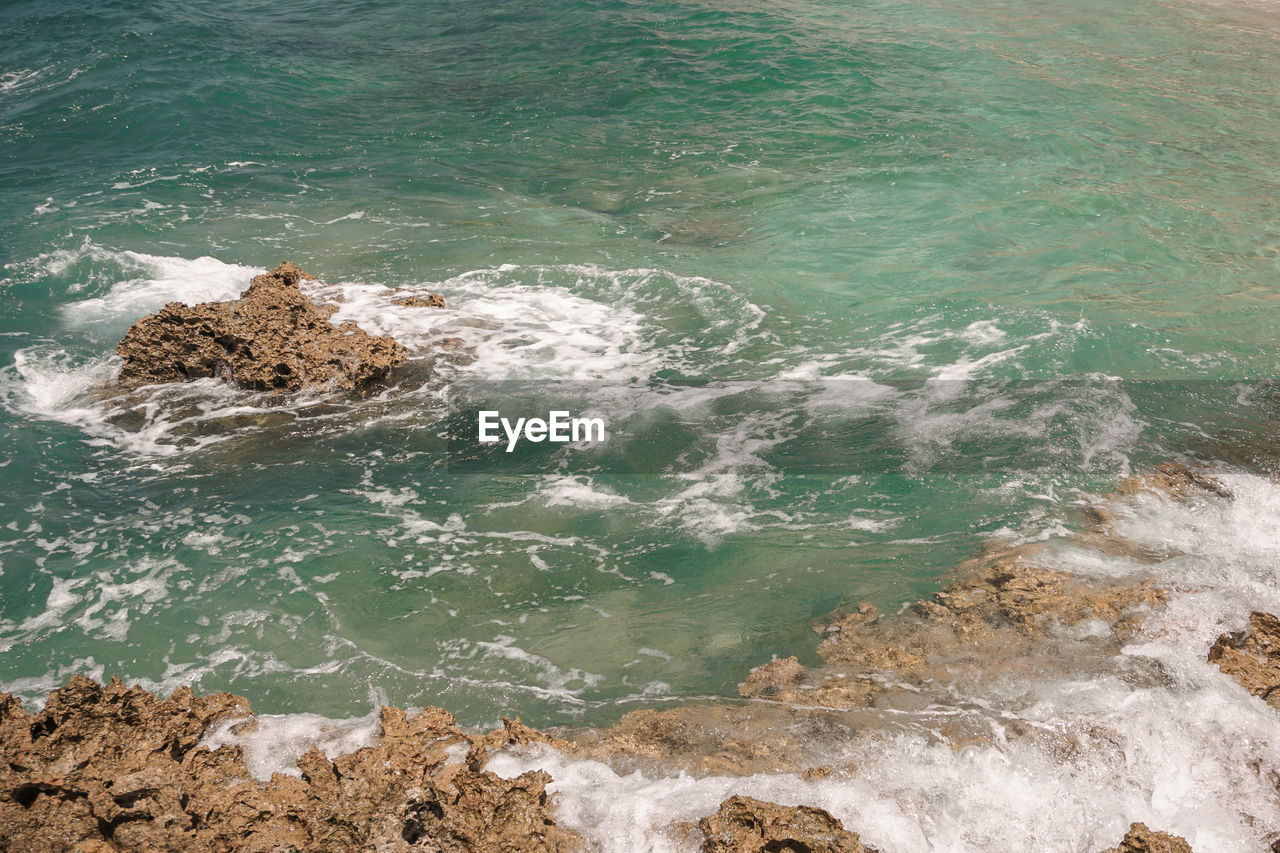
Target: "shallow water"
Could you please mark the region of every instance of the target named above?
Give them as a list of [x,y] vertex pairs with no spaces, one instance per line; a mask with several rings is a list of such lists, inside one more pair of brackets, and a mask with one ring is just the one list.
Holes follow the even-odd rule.
[[[537,724],[605,725],[635,707],[732,694],[749,667],[776,654],[814,660],[810,623],[840,604],[869,599],[887,612],[925,592],[991,537],[1055,540],[1077,526],[1081,504],[1166,457],[1213,462],[1264,491],[1276,457],[1275,327],[1280,219],[1277,27],[1267,6],[1065,0],[1031,6],[1006,2],[573,3],[225,3],[212,10],[11,2],[0,13],[0,335],[0,685],[34,703],[73,672],[244,694],[259,712],[362,718],[372,702],[445,705],[471,726],[516,713]],[[114,345],[132,321],[168,302],[229,298],[284,257],[332,283],[309,291],[373,333],[393,334],[420,354],[395,391],[369,398],[265,398],[202,382],[113,400],[94,390],[115,373]],[[617,433],[600,453],[572,447],[478,456],[465,440],[469,413],[480,400],[557,400],[608,416]],[[1198,644],[1242,614],[1239,559],[1206,550],[1201,571],[1219,592],[1188,625]],[[1131,520],[1142,536],[1197,543],[1211,533],[1154,505]],[[1114,843],[1121,816],[1099,796],[1078,801],[1089,838]],[[447,311],[395,306],[389,286],[420,287],[446,296]],[[1280,524],[1263,512],[1241,533],[1254,549],[1275,549]],[[1212,699],[1253,715],[1255,702],[1226,686]],[[993,835],[945,846],[930,834],[932,849],[1000,849]],[[884,831],[884,849],[921,849],[917,839]],[[901,795],[906,813],[931,815],[928,796]],[[1230,850],[1239,827],[1213,837]],[[1050,715],[1064,693],[1045,687]]]

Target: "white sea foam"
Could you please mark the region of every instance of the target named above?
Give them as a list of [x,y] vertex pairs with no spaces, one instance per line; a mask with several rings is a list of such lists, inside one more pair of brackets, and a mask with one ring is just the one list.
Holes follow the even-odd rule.
[[[0,375],[0,401],[12,412],[74,426],[83,432],[89,445],[115,448],[146,456],[170,456],[227,440],[231,435],[212,431],[196,436],[188,430],[204,421],[264,411],[245,404],[244,395],[216,380],[203,380],[183,385],[157,386],[148,400],[136,409],[142,418],[140,425],[127,430],[113,423],[114,412],[95,394],[98,387],[114,378],[120,363],[115,355],[82,358],[62,347],[43,345],[21,349],[14,354],[14,364]],[[175,439],[176,432],[186,433],[181,445]]]
[[[1091,851],[1114,845],[1132,820],[1186,837],[1195,849],[1240,853],[1265,848],[1280,832],[1280,809],[1271,780],[1280,769],[1280,724],[1275,711],[1204,660],[1207,648],[1220,632],[1241,627],[1251,609],[1280,609],[1280,484],[1255,476],[1227,472],[1220,476],[1236,499],[1201,496],[1182,504],[1153,493],[1113,502],[1117,536],[1169,556],[1154,566],[1117,555],[1088,550],[1073,542],[1051,551],[1063,568],[1089,574],[1155,573],[1163,582],[1189,589],[1158,613],[1109,668],[1084,679],[1068,670],[1006,677],[944,704],[894,716],[894,724],[874,739],[834,740],[826,746],[832,765],[856,767],[856,774],[808,780],[792,775],[759,775],[742,778],[619,774],[604,765],[541,748],[495,755],[488,769],[507,777],[535,768],[550,772],[560,820],[599,851],[693,851],[696,839],[681,841],[670,825],[713,813],[731,793],[826,809],[884,853],[1016,850]],[[984,723],[991,735],[955,746],[938,737],[938,724],[967,717]],[[1021,737],[1006,730],[1010,722],[1066,739]],[[1086,624],[1075,627],[1080,639],[1090,635]],[[1128,661],[1143,662],[1143,669],[1132,671]]]
[[575,667],[561,668],[545,657],[528,652],[516,645],[516,637],[501,635],[491,642],[480,642],[475,644],[480,653],[485,657],[515,662],[532,671],[548,692],[566,695],[576,695],[586,688],[594,687],[604,677]]
[[18,89],[39,79],[44,69],[17,69],[0,74],[0,94]]
[[27,639],[30,635],[40,631],[61,626],[65,616],[72,608],[82,600],[82,596],[77,594],[77,590],[89,583],[87,578],[73,579],[54,577],[46,602],[45,609],[40,613],[27,617],[18,627],[18,636],[6,644],[6,650],[14,642]]
[[[142,316],[156,311],[169,302],[178,301],[190,304],[236,298],[248,285],[249,278],[262,271],[205,257],[192,260],[130,252],[112,252],[91,245],[83,251],[116,264],[125,278],[117,282],[104,294],[68,304],[63,311],[67,326],[78,328],[106,325],[126,327]],[[59,264],[74,263],[78,258],[58,259]]]
[[[40,636],[74,626],[89,638],[123,641],[135,617],[144,616],[168,597],[170,578],[186,569],[172,559],[157,560],[144,557],[133,565],[127,580],[104,570],[88,576],[72,578],[52,577],[44,608],[40,613],[30,615],[20,623],[10,628],[0,640],[0,652],[17,645],[30,643]],[[48,543],[49,549],[62,548],[76,552],[73,543]]]
[[[311,288],[314,297],[336,301],[340,307],[333,317],[333,322],[353,321],[371,333],[392,336],[419,353],[430,353],[446,339],[475,359],[459,372],[469,378],[576,380],[645,377],[662,363],[645,332],[643,318],[634,310],[581,296],[565,286],[524,284],[521,280],[537,276],[521,268],[509,267],[500,271],[476,271],[423,288],[443,291],[450,306],[446,311],[398,306],[394,300],[403,296],[381,285],[345,284]],[[597,275],[615,275],[598,270]]]
[[[171,301],[197,302],[235,297],[255,270],[206,258],[191,260],[107,249],[86,239],[78,247],[53,251],[5,268],[23,280],[54,279],[71,293],[87,291],[96,294],[62,308],[68,340],[62,344],[40,344],[19,350],[0,381],[0,394],[10,411],[76,426],[86,433],[90,443],[115,446],[143,454],[171,455],[177,451],[173,434],[204,419],[243,413],[244,397],[212,381],[159,389],[143,409],[141,426],[127,430],[113,424],[106,402],[94,389],[111,379],[119,368],[119,359],[109,350],[133,321]],[[210,434],[189,440],[187,449],[220,441],[226,436]]]
[[984,384],[961,381],[928,381],[922,389],[900,394],[887,409],[896,423],[895,436],[909,452],[914,466],[922,471],[972,447],[1012,441],[1022,447],[1020,453],[1065,460],[1075,468],[1087,470],[1100,464],[1122,476],[1129,472],[1128,452],[1135,446],[1145,424],[1123,386],[1102,376],[1078,379],[1014,385],[1003,383]]
[[[451,307],[443,311],[397,305],[398,294],[380,284],[304,285],[312,297],[337,304],[336,322],[351,320],[372,333],[393,335],[419,358],[433,359],[443,346],[460,356],[435,360],[424,395],[442,395],[449,381],[498,379],[603,380],[622,384],[594,389],[585,405],[622,419],[659,408],[695,416],[708,412],[717,400],[750,390],[735,383],[647,392],[640,383],[664,368],[693,374],[770,335],[760,329],[765,313],[718,282],[649,269],[611,270],[588,265],[502,266],[420,284],[420,289],[444,293]],[[17,265],[25,278],[61,277],[69,291],[84,290],[92,295],[63,309],[68,331],[92,339],[94,348],[42,345],[21,350],[6,380],[8,408],[81,427],[95,442],[153,456],[214,444],[304,409],[315,399],[265,402],[212,382],[154,389],[149,404],[125,428],[114,424],[91,392],[117,369],[118,362],[107,350],[131,321],[175,299],[188,302],[235,297],[257,270],[208,258],[183,259],[108,249],[87,240],[75,249],[54,251]],[[842,359],[805,354],[803,344],[778,364],[777,378],[814,381],[767,405],[798,405],[812,417],[853,416],[896,404],[903,439],[922,468],[939,461],[956,441],[987,436],[1033,437],[1045,422],[1002,416],[1007,401],[995,397],[956,413],[946,397],[965,382],[940,382],[922,402],[841,367]],[[973,377],[986,366],[1013,359],[1028,345],[1025,340],[1009,346],[1009,335],[993,320],[978,320],[959,330],[937,330],[934,317],[909,328],[890,329],[864,347],[861,357],[873,363],[920,366],[928,362],[922,348],[947,341],[970,348],[957,362],[932,369],[938,376]],[[664,508],[676,510],[682,501],[693,522],[715,540],[752,522],[750,505],[726,500],[763,471],[759,453],[739,453],[710,474],[716,483],[693,482],[689,492]],[[379,398],[376,417],[395,420],[420,418],[424,405],[384,406]],[[1133,436],[1133,429],[1115,431],[1097,451],[1105,455]],[[1030,339],[1058,335],[1066,328],[1052,325]],[[699,319],[696,334],[681,327],[691,315]],[[235,419],[234,431],[215,426]],[[323,418],[351,418],[341,410]]]
[[[421,284],[422,289],[444,292],[451,307],[446,311],[401,306],[395,301],[402,295],[378,283],[303,284],[311,297],[337,304],[334,322],[353,321],[371,333],[393,336],[410,347],[411,357],[434,359],[443,347],[459,357],[438,359],[423,390],[434,394],[450,379],[646,380],[655,370],[678,365],[682,354],[703,345],[728,353],[748,339],[762,318],[762,311],[713,281],[648,270],[613,271],[591,266],[521,267],[508,265]],[[69,293],[87,294],[62,309],[68,342],[24,348],[5,379],[7,404],[20,412],[80,426],[97,442],[110,443],[141,453],[172,454],[180,439],[187,450],[227,438],[225,429],[199,429],[201,424],[259,412],[259,399],[209,383],[153,389],[141,423],[125,429],[110,424],[103,403],[90,393],[116,370],[119,363],[109,350],[132,321],[174,300],[188,303],[235,298],[258,270],[209,258],[185,259],[109,249],[86,239],[76,248],[56,250],[7,266],[5,283],[52,280]],[[704,312],[699,336],[665,328],[673,298],[684,312]],[[289,415],[315,400],[273,401],[272,416]],[[400,414],[384,407],[380,417],[413,417],[418,409],[407,405]]]
[[[93,656],[87,656],[59,666],[42,676],[21,678],[0,682],[0,689],[19,698],[29,711],[34,711],[43,706],[45,698],[54,690],[66,684],[72,675],[79,675],[103,682],[105,671],[104,665],[97,662]],[[4,646],[0,646],[0,651],[4,650]]]
[[213,749],[225,746],[240,746],[250,773],[256,780],[269,781],[274,772],[299,777],[298,758],[314,747],[330,758],[350,753],[370,744],[380,728],[380,719],[376,710],[363,718],[333,719],[314,714],[260,715],[224,721],[201,740],[200,745]]
[[12,406],[38,416],[70,423],[95,420],[98,414],[86,397],[88,392],[96,385],[111,378],[118,369],[118,360],[111,356],[83,359],[78,359],[65,348],[53,346],[38,346],[19,350],[15,354],[10,383],[6,389]]
[[[955,750],[930,738],[927,722],[854,755],[835,755],[858,766],[858,777],[810,781],[786,775],[734,780],[619,776],[598,765],[549,754],[537,758],[556,776],[564,820],[606,849],[677,849],[662,827],[674,816],[693,818],[712,812],[724,795],[735,792],[826,807],[885,851],[1028,849],[1092,850],[1115,842],[1131,818],[1184,834],[1201,850],[1251,850],[1260,833],[1280,831],[1276,808],[1250,764],[1277,767],[1274,713],[1202,661],[1209,642],[1221,631],[1240,627],[1250,608],[1280,609],[1277,493],[1274,483],[1241,475],[1224,475],[1237,500],[1200,499],[1189,507],[1146,495],[1118,505],[1117,533],[1169,556],[1156,572],[1196,591],[1179,597],[1126,652],[1130,658],[1156,662],[1170,675],[1168,685],[1134,684],[1119,676],[1083,683],[1060,679],[1019,685],[1027,700],[1003,709],[994,696],[962,697],[1037,726],[1063,730],[1098,721],[1115,734],[1117,747],[1091,746],[1072,765],[1032,744],[999,740]],[[456,378],[642,379],[657,368],[687,366],[697,342],[672,336],[644,307],[657,272],[505,267],[423,285],[446,293],[450,311],[401,307],[382,285],[346,284],[313,288],[317,297],[342,297],[338,316],[426,351],[455,336],[478,360],[448,368]],[[904,361],[953,378],[960,394],[898,391],[845,370],[837,359],[779,369],[794,380],[845,378],[848,384],[796,385],[805,413],[842,417],[870,410],[893,413],[901,440],[922,467],[937,464],[957,444],[1009,438],[1036,440],[1057,429],[1073,436],[1072,454],[1085,466],[1097,459],[1122,460],[1141,427],[1132,403],[1108,383],[1026,411],[1008,394],[965,391],[965,385],[1017,357],[1026,340],[1013,341],[992,321],[981,321],[946,338],[969,349],[941,368],[922,354],[929,339],[900,338]],[[756,506],[775,475],[768,453],[795,435],[795,426],[777,411],[718,422],[698,463],[670,477],[671,493],[642,504],[583,477],[555,476],[542,481],[537,497],[550,505],[594,510],[622,505],[685,528],[710,545],[762,521]],[[209,260],[159,259],[92,247],[44,260],[50,275],[67,275],[86,259],[117,264],[124,277],[105,287],[99,277],[82,282],[92,296],[66,310],[67,329],[76,334],[127,321],[174,298],[190,301],[234,296],[254,271]],[[136,433],[112,427],[89,392],[116,369],[112,356],[42,344],[19,351],[5,384],[10,408],[81,427],[92,441],[163,453],[175,423],[154,416]],[[136,617],[168,590],[166,574],[124,580],[104,578],[93,588],[57,580],[42,612],[20,627],[30,635],[66,623],[97,639],[121,640]],[[433,508],[417,489],[367,485],[357,492],[402,524],[388,537],[415,545],[457,543],[482,556],[448,570],[475,571],[499,537],[471,530],[461,516]],[[509,634],[461,651],[499,671],[486,682],[569,702],[601,677],[527,651]],[[283,770],[312,742],[343,752],[365,736],[356,724],[301,717],[260,720],[254,773]],[[243,623],[225,623],[227,645],[199,665],[174,664],[159,683],[171,686],[223,667],[238,677],[302,671],[232,640],[270,621],[247,611]],[[724,403],[759,388],[725,384],[641,394],[618,390],[634,414],[656,404],[686,416],[709,417]],[[752,311],[725,300],[711,283],[667,277],[661,281],[696,302],[709,299],[725,346],[736,346],[753,334]],[[239,393],[213,382],[181,389],[203,407],[182,421],[257,410]],[[1056,551],[1063,566],[1079,572],[1115,575],[1151,569],[1140,562],[1064,545]],[[536,571],[556,571],[561,563],[531,542],[575,553],[591,547],[570,537],[509,532]],[[853,513],[842,524],[872,534],[893,522]],[[192,535],[191,548],[219,548],[210,538]],[[1246,804],[1256,823],[1251,830],[1234,802]],[[440,565],[404,578],[447,570]]]
[[[1280,809],[1269,774],[1280,770],[1280,726],[1275,711],[1204,661],[1208,646],[1220,632],[1240,628],[1252,608],[1280,611],[1280,486],[1263,477],[1225,471],[1220,477],[1235,499],[1202,495],[1182,504],[1150,492],[1111,502],[1116,537],[1165,555],[1157,564],[1090,549],[1071,539],[1049,549],[1050,563],[1083,574],[1109,577],[1150,572],[1183,590],[1112,663],[1085,678],[1066,671],[1016,676],[915,712],[898,712],[885,732],[871,741],[834,739],[824,746],[833,765],[856,767],[856,774],[809,780],[784,773],[735,778],[617,772],[601,764],[545,750],[498,754],[488,768],[506,777],[538,767],[551,773],[559,820],[601,851],[693,851],[697,839],[682,843],[669,824],[710,814],[731,793],[825,808],[884,852],[1017,850],[1094,851],[1115,843],[1133,819],[1187,837],[1195,849],[1233,853],[1263,849],[1280,830]],[[257,779],[291,770],[299,755],[313,744],[332,756],[365,745],[376,729],[371,717],[337,722],[312,715],[260,717],[257,731],[233,736],[228,725],[211,736],[207,744],[241,743]],[[598,676],[558,664],[522,648],[510,634],[473,647],[481,659],[518,671],[510,687],[568,699]],[[127,601],[65,587],[51,595],[46,612],[58,621],[97,601]],[[938,736],[940,724],[959,719],[980,719],[990,735],[954,746]],[[402,512],[416,497],[405,491],[371,489],[369,497],[391,512]],[[5,685],[24,693],[49,689],[66,677]],[[1063,737],[1033,740],[1005,729],[1010,724]],[[200,672],[180,666],[164,674],[169,687]],[[227,649],[208,665],[224,666],[247,652]],[[290,672],[283,662],[258,661],[257,671]],[[128,592],[128,601],[145,602],[150,593],[144,584]],[[1076,639],[1086,639],[1099,626],[1081,624]],[[660,658],[670,653],[644,647],[636,653]]]
[[953,381],[971,379],[997,364],[1013,361],[1030,346],[1051,346],[1060,347],[1089,332],[1089,325],[1084,319],[1068,324],[1047,313],[1030,313],[1020,318],[1036,329],[1014,336],[1001,326],[1002,319],[990,318],[971,322],[963,328],[955,328],[954,319],[937,313],[910,322],[891,325],[875,336],[838,355],[809,355],[809,364],[822,366],[821,375],[828,375],[852,356],[864,364],[882,369],[924,371],[933,376]]
[[631,500],[625,496],[617,494],[592,482],[589,477],[577,476],[553,476],[547,478],[538,488],[538,497],[544,501],[546,506],[571,506],[587,508],[602,508],[632,504]]
[[657,500],[653,505],[659,514],[673,520],[712,547],[726,536],[747,528],[754,520],[757,513],[751,501],[751,493],[760,490],[766,491],[780,473],[763,457],[769,450],[789,440],[793,436],[794,414],[751,414],[736,421],[714,436],[715,450],[695,469],[674,475],[673,480],[686,485],[677,493]]

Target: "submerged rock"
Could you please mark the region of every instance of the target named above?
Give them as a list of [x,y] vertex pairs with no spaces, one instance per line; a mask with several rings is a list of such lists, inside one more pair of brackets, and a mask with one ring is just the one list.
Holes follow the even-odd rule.
[[1251,614],[1246,630],[1221,635],[1208,652],[1208,662],[1217,664],[1222,671],[1236,680],[1252,694],[1261,698],[1274,707],[1280,708],[1280,625],[1280,619],[1269,613],[1255,611]]
[[1181,500],[1198,492],[1226,499],[1233,498],[1232,492],[1214,477],[1202,470],[1194,470],[1179,462],[1168,461],[1157,464],[1151,472],[1125,480],[1117,489],[1117,495],[1130,496],[1145,491],[1161,494],[1176,500]]
[[60,851],[325,851],[348,850],[531,853],[564,853],[579,846],[577,837],[556,825],[545,789],[551,777],[535,770],[507,780],[460,760],[451,748],[470,743],[447,712],[432,707],[412,716],[394,708],[382,708],[380,733],[373,744],[331,760],[314,748],[299,759],[300,779],[278,773],[265,783],[251,778],[240,747],[208,748],[197,746],[204,733],[218,722],[250,713],[247,700],[225,693],[200,698],[184,687],[165,700],[115,680],[107,686],[77,676],[53,694],[42,712],[28,715],[10,694],[0,697],[0,849],[36,853]]
[[1185,839],[1162,832],[1150,830],[1145,824],[1136,822],[1131,825],[1120,845],[1103,853],[1193,853],[1192,849]]
[[327,385],[348,390],[386,379],[391,369],[404,362],[408,350],[392,338],[373,336],[349,322],[336,327],[327,320],[334,308],[318,306],[299,291],[299,282],[316,278],[286,261],[271,272],[254,277],[238,300],[190,305],[174,302],[133,324],[115,350],[125,360],[117,379],[122,386],[188,381],[200,378],[221,378],[252,390],[294,391],[311,385]]
[[1128,558],[1147,565],[1154,565],[1178,556],[1181,552],[1168,541],[1150,541],[1138,542],[1125,535],[1122,522],[1136,499],[1144,495],[1155,496],[1164,501],[1191,506],[1233,499],[1232,490],[1207,468],[1192,469],[1178,462],[1166,461],[1155,466],[1151,471],[1129,477],[1120,483],[1110,500],[1085,506],[1082,513],[1085,529],[1075,538],[1079,543],[1104,554]]
[[823,741],[831,722],[821,717],[807,718],[784,706],[755,705],[746,707],[698,703],[665,710],[643,709],[628,713],[606,731],[580,733],[576,738],[579,755],[606,762],[623,774],[642,769],[663,772],[675,769],[698,776],[745,776],[758,773],[801,772],[814,765],[817,757],[808,753],[812,745]]
[[407,291],[408,295],[395,299],[395,304],[407,307],[418,307],[445,308],[446,304],[442,295],[435,293],[424,293],[399,286],[393,292],[397,294]]
[[706,853],[780,853],[787,850],[796,853],[877,853],[874,849],[862,844],[858,835],[845,829],[840,821],[822,809],[804,806],[789,807],[744,796],[734,796],[724,801],[716,814],[700,820],[698,826],[706,837],[702,850]]
[[1071,643],[1072,627],[1087,622],[1099,645],[1118,646],[1140,626],[1143,613],[1166,600],[1168,594],[1148,579],[1089,579],[1038,564],[1048,559],[1042,546],[1034,545],[985,555],[958,568],[959,578],[930,599],[917,601],[892,618],[885,618],[869,603],[851,613],[835,614],[817,631],[824,636],[817,649],[826,666],[810,669],[793,657],[774,661],[753,669],[738,689],[741,697],[796,706],[847,709],[878,707],[907,708],[923,687],[945,683],[974,682],[1021,673],[1030,674],[1085,661],[1062,657],[1062,638]]

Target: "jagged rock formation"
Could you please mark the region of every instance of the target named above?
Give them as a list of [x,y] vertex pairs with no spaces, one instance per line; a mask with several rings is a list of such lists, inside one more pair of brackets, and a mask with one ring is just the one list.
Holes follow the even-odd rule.
[[1260,697],[1276,708],[1280,708],[1280,625],[1280,619],[1269,613],[1255,611],[1251,614],[1246,630],[1221,635],[1208,652],[1208,662],[1217,664],[1222,671],[1235,679],[1252,694]]
[[[381,731],[373,744],[331,760],[314,748],[299,759],[300,778],[277,773],[267,782],[251,779],[239,746],[210,750],[196,745],[218,723],[250,715],[248,701],[225,692],[199,698],[184,687],[165,700],[116,680],[105,686],[78,676],[51,695],[43,711],[29,715],[10,694],[0,694],[0,849],[17,853],[119,853],[123,851],[298,851],[374,850],[387,853],[474,853],[568,853],[581,848],[581,839],[556,824],[546,789],[552,778],[537,770],[506,780],[483,769],[493,751],[542,745],[580,754],[591,750],[509,720],[502,729],[482,735],[465,735],[448,712],[433,707],[411,716],[395,708],[381,709]],[[736,795],[698,823],[706,853],[762,853],[766,851],[807,851],[811,853],[876,853],[830,814],[818,808],[784,806]],[[1134,823],[1120,846],[1106,853],[1192,853],[1185,840]],[[805,776],[826,776],[829,768],[816,768]],[[687,836],[695,826],[680,825]]]
[[0,695],[0,851],[19,853],[110,853],[127,850],[186,851],[363,851],[448,853],[566,853],[577,846],[577,837],[555,825],[545,788],[551,777],[536,771],[508,780],[484,771],[481,754],[470,754],[465,762],[450,758],[449,747],[470,743],[447,712],[431,707],[412,717],[393,707],[381,709],[381,734],[372,745],[332,760],[313,748],[300,758],[301,779],[276,773],[267,783],[251,779],[239,747],[212,750],[196,746],[205,730],[222,720],[250,713],[245,699],[224,693],[200,698],[184,687],[165,700],[115,680],[107,686],[76,676],[51,695],[43,712],[29,716],[9,694]]
[[[1147,578],[1088,578],[1054,568],[1049,546],[1035,544],[1009,549],[994,548],[956,568],[957,579],[927,600],[919,600],[892,618],[883,618],[871,604],[864,603],[851,612],[835,614],[815,629],[824,636],[817,649],[826,666],[816,670],[804,666],[794,657],[773,661],[751,671],[740,687],[742,697],[802,706],[844,709],[879,707],[911,699],[906,694],[926,684],[970,682],[1016,672],[1052,671],[1064,667],[1056,632],[1087,621],[1106,631],[1095,631],[1097,645],[1114,649],[1135,634],[1149,610],[1167,601],[1168,593]],[[1157,466],[1151,473],[1124,481],[1116,493],[1123,498],[1149,492],[1177,501],[1230,498],[1230,491],[1207,474],[1170,461]],[[1110,532],[1114,519],[1108,510],[1096,509],[1086,518],[1094,530],[1076,538],[1080,546],[1121,553],[1143,563],[1169,558],[1169,553],[1155,554]],[[1257,651],[1246,642],[1241,651],[1226,656],[1228,664]],[[1280,662],[1277,658],[1273,671],[1280,685]],[[1280,622],[1275,636],[1280,643]]]
[[701,849],[706,853],[782,853],[786,851],[809,853],[877,853],[874,849],[861,844],[858,834],[845,830],[840,821],[822,809],[804,806],[789,807],[744,796],[734,796],[724,801],[716,814],[700,820],[698,826],[706,838]]
[[1193,853],[1192,849],[1185,839],[1162,832],[1150,830],[1145,824],[1134,822],[1131,826],[1119,846],[1108,850],[1103,853]]
[[[894,690],[891,684],[918,684],[1034,667],[1055,654],[1051,633],[1054,628],[1073,625],[1085,620],[1099,620],[1108,626],[1113,642],[1128,636],[1139,626],[1141,610],[1165,601],[1166,593],[1148,580],[1093,581],[1036,564],[1039,546],[1008,551],[970,562],[961,579],[891,619],[884,619],[871,604],[863,604],[853,613],[838,615],[819,629],[824,637],[817,650],[827,666],[820,670],[810,670],[793,657],[771,662],[753,670],[739,687],[741,696],[803,706],[857,708],[873,706]],[[892,682],[867,677],[869,673],[893,674]]]
[[125,360],[117,379],[123,387],[217,377],[252,390],[293,391],[312,385],[329,385],[346,390],[386,379],[391,369],[404,362],[408,351],[392,338],[372,336],[350,322],[335,327],[328,320],[334,309],[319,307],[299,291],[299,282],[316,278],[287,261],[271,272],[254,277],[238,300],[187,305],[175,302],[133,324],[115,350]]
[[[536,770],[507,781],[483,769],[493,751],[547,747],[607,762],[620,772],[642,767],[710,774],[797,773],[809,778],[857,774],[854,765],[827,767],[831,754],[811,745],[877,737],[885,711],[924,709],[948,691],[992,679],[1066,676],[1087,679],[1091,667],[1108,673],[1119,650],[1168,593],[1142,577],[1089,579],[1052,569],[1043,544],[987,553],[959,568],[958,579],[941,592],[888,619],[868,604],[831,617],[820,626],[822,666],[806,667],[792,656],[754,669],[739,687],[746,704],[703,704],[633,712],[607,730],[578,734],[571,742],[512,721],[488,735],[464,734],[446,712],[431,708],[411,717],[391,708],[381,710],[381,735],[372,745],[332,760],[313,749],[299,760],[300,778],[278,774],[266,783],[252,780],[238,748],[211,750],[196,746],[204,732],[224,720],[249,714],[247,701],[227,694],[198,698],[185,689],[162,701],[140,689],[76,678],[51,696],[44,711],[30,716],[11,697],[0,694],[0,851],[222,850],[537,851],[567,852],[580,841],[556,823],[546,790],[551,778]],[[706,851],[869,851],[827,812],[733,797],[714,815],[681,829],[704,835]],[[1280,618],[1255,612],[1246,631],[1221,636],[1208,657],[1259,697],[1280,702]],[[1116,732],[1086,724],[1051,733],[1005,720],[1001,736],[1034,739],[1065,762],[1098,750],[1122,754]],[[1224,491],[1210,477],[1167,466],[1122,488],[1124,496],[1150,490],[1170,500],[1221,499]],[[1135,823],[1114,853],[1190,853],[1186,841]],[[990,742],[990,730],[959,721],[939,726],[932,735],[954,747]],[[1097,532],[1079,537],[1074,547],[1092,546]]]

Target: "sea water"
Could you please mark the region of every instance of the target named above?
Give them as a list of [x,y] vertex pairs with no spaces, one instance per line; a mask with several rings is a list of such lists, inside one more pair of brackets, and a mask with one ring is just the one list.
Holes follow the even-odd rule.
[[[543,755],[562,789],[564,819],[607,849],[662,849],[661,822],[706,814],[731,790],[824,806],[885,850],[1092,849],[1114,843],[1130,819],[1149,819],[1207,849],[1246,850],[1280,828],[1273,795],[1241,774],[1249,760],[1277,768],[1275,714],[1202,662],[1209,642],[1277,599],[1276,283],[1280,274],[1280,26],[1271,5],[1106,0],[782,2],[364,2],[341,5],[289,1],[272,4],[5,3],[0,20],[0,685],[34,706],[72,673],[243,694],[264,715],[314,715],[267,727],[276,737],[368,718],[372,695],[397,706],[443,705],[472,727],[517,714],[534,725],[606,726],[628,711],[731,696],[749,669],[775,655],[816,662],[811,624],[837,606],[869,600],[886,613],[937,588],[947,571],[991,542],[1069,541],[1083,507],[1164,458],[1215,466],[1238,496],[1191,513],[1155,499],[1126,506],[1125,534],[1177,553],[1151,571],[1188,591],[1127,654],[1157,658],[1182,675],[1154,693],[1124,681],[1035,684],[1011,712],[1050,725],[1106,712],[1125,746],[1072,772],[1020,744],[957,753],[908,727],[850,779],[729,782],[613,777],[609,769]],[[372,333],[393,335],[415,352],[409,372],[390,390],[351,398],[318,390],[280,399],[207,381],[116,396],[102,391],[120,365],[113,347],[133,321],[169,302],[229,299],[284,258],[323,278],[305,290]],[[513,409],[555,400],[616,426],[603,448],[522,445],[510,458],[468,446],[479,399]],[[1064,568],[1123,576],[1135,567],[1064,549]],[[394,286],[443,294],[445,310],[399,306]]]

